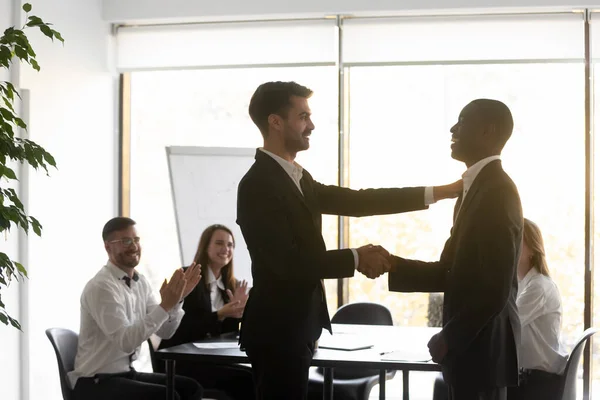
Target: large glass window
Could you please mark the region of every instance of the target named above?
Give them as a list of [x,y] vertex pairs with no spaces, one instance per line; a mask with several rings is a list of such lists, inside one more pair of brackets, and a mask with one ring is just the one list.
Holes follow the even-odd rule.
[[[397,187],[440,184],[458,179],[466,167],[450,157],[450,128],[455,122],[463,106],[475,98],[494,98],[505,102],[512,111],[515,122],[514,132],[503,153],[503,165],[519,188],[525,216],[538,223],[543,230],[550,269],[563,297],[563,332],[565,341],[571,345],[583,330],[582,312],[583,306],[584,194],[583,64],[504,64],[500,65],[453,65],[374,67],[354,67],[350,69],[350,174],[351,186],[355,188],[386,186]],[[446,200],[431,206],[429,210],[397,215],[354,219],[350,221],[350,244],[355,247],[369,242],[380,243],[393,253],[406,257],[432,261],[438,259],[452,224],[453,201]],[[350,281],[350,301],[368,300],[384,303],[392,310],[397,325],[427,325],[428,294],[389,294],[385,277],[374,281],[359,277]]]
[[[273,80],[294,80],[313,89],[315,93],[310,102],[316,127],[311,139],[311,149],[299,154],[297,161],[312,173],[315,179],[327,184],[337,184],[338,164],[336,155],[338,150],[337,106],[337,73],[335,67],[301,67],[297,68],[262,68],[135,72],[131,74],[131,207],[130,214],[138,223],[144,249],[139,269],[148,276],[155,288],[181,263],[165,147],[170,146],[241,147],[257,148],[262,145],[261,135],[248,116],[248,105],[253,92],[260,83]],[[323,218],[323,232],[329,248],[337,248],[337,219],[331,215]],[[337,282],[329,279],[326,286],[329,306],[333,310],[337,309]],[[237,264],[235,268],[249,271],[250,266]],[[235,252],[248,251],[244,248],[236,248]]]
[[[563,340],[569,350],[583,330],[584,278],[585,168],[583,26],[580,13],[528,15],[366,18],[345,19],[341,51],[348,101],[343,111],[349,122],[343,133],[349,141],[348,169],[343,171],[352,188],[421,186],[454,182],[466,168],[450,157],[450,129],[463,106],[479,97],[502,99],[511,109],[516,124],[513,135],[503,153],[503,165],[519,188],[525,216],[539,224],[544,236],[549,267],[563,299]],[[271,80],[294,80],[316,91],[310,102],[316,126],[310,150],[299,154],[298,160],[319,182],[338,184],[338,101],[337,46],[333,19],[288,22],[208,24],[141,28],[123,26],[118,32],[117,67],[122,71],[131,71],[131,216],[138,221],[144,247],[141,268],[155,286],[181,263],[165,151],[165,146],[259,147],[263,141],[247,114],[249,98],[259,84]],[[453,200],[444,200],[423,211],[386,216],[349,219],[349,247],[370,243],[381,244],[396,255],[425,260],[437,260],[452,227]],[[419,326],[439,323],[439,306],[434,306],[436,295],[389,293],[386,276],[373,281],[356,274],[349,282],[349,301],[375,301],[390,307],[396,324]],[[337,248],[338,232],[336,216],[323,216],[323,232],[328,248]],[[424,385],[412,385],[411,397],[430,398],[431,374],[423,374]],[[327,280],[327,300],[332,315],[337,307],[337,280]],[[594,347],[595,374],[600,380],[600,351]],[[168,53],[157,55],[154,49],[157,42],[167,42]],[[192,43],[196,51],[182,51],[177,43]],[[600,315],[600,296],[595,296],[596,315]]]

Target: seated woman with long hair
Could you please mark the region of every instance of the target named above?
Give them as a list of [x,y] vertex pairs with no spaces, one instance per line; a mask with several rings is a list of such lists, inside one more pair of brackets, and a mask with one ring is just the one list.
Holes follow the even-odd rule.
[[[205,229],[200,238],[194,261],[202,266],[202,280],[184,301],[183,307],[185,314],[178,329],[172,338],[161,342],[159,348],[165,348],[196,341],[228,333],[235,335],[239,330],[239,325],[248,296],[246,282],[236,280],[233,270],[233,252],[235,245],[232,230],[222,225],[214,224]],[[193,377],[206,389],[217,389],[225,392],[236,400],[254,398],[254,393],[251,370],[242,366],[234,366],[230,367],[189,362],[177,361],[177,374]]]
[[545,257],[544,243],[540,229],[531,221],[525,218],[521,253],[517,273],[519,282],[518,287],[517,304],[521,325],[521,342],[519,350],[520,366],[522,370],[520,387],[510,388],[508,395],[508,400],[535,399],[551,400],[556,398],[560,381],[560,376],[564,370],[568,357],[560,342],[560,333],[562,313],[561,298],[557,287],[550,277]]

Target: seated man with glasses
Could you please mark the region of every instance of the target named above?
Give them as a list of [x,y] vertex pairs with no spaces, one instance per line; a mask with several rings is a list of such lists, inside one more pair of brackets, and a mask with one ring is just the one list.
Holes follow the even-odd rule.
[[[136,372],[131,364],[143,343],[153,334],[165,339],[170,338],[175,333],[183,316],[182,301],[199,282],[201,275],[200,265],[193,265],[184,272],[178,268],[169,281],[164,281],[160,289],[161,303],[156,302],[147,278],[134,271],[140,260],[141,250],[140,239],[137,235],[134,221],[123,216],[112,219],[105,224],[102,235],[109,260],[84,288],[81,298],[81,315],[79,339],[74,371],[69,372],[69,378],[74,389],[74,399],[147,400],[163,400],[166,396],[166,377],[162,374]],[[202,399],[202,387],[193,379],[177,376],[175,381],[176,399],[193,400]]]

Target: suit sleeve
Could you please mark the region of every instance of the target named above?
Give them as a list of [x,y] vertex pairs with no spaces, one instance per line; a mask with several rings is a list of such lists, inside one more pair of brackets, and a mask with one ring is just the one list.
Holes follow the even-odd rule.
[[[220,334],[221,323],[218,319],[217,312],[213,312],[211,308],[207,308],[205,304],[197,297],[195,292],[192,292],[184,301],[183,307],[185,314],[178,329],[183,332],[185,337],[191,340],[199,340],[205,338],[207,334],[216,335]],[[199,285],[206,284],[202,280]]]
[[427,262],[405,259],[394,256],[393,259],[394,270],[388,274],[388,283],[390,291],[403,292],[444,292],[446,285],[446,273],[448,266],[443,261],[431,262]]
[[309,251],[299,251],[302,246],[297,241],[309,239],[295,237],[289,220],[285,199],[277,194],[275,190],[267,184],[259,180],[243,179],[238,190],[238,210],[237,221],[243,233],[245,240],[254,262],[258,262],[281,280],[311,282],[317,279],[351,277],[354,273],[354,258],[351,250]]
[[419,187],[403,188],[371,189],[353,190],[348,188],[324,185],[313,180],[313,185],[319,204],[321,213],[328,214],[357,217],[400,213],[426,209],[429,207],[425,203],[425,187]]
[[454,355],[463,353],[484,327],[491,319],[503,310],[509,300],[518,262],[522,235],[523,218],[518,196],[512,188],[498,187],[486,194],[486,200],[474,211],[477,216],[470,242],[474,252],[470,259],[473,264],[470,269],[469,282],[463,285],[464,297],[472,300],[467,302],[443,328],[443,334],[449,349],[449,353]]

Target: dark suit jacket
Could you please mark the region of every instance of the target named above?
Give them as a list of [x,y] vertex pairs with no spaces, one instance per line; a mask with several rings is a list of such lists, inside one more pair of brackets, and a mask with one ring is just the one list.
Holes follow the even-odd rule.
[[351,277],[354,273],[354,258],[350,249],[327,251],[321,232],[321,214],[360,216],[394,213],[424,209],[424,188],[350,190],[337,186],[326,186],[315,181],[305,169],[301,182],[302,194],[290,177],[274,159],[258,149],[255,162],[240,182],[238,189],[237,218],[252,260],[253,286],[245,309],[240,336],[242,347],[251,344],[283,344],[292,341],[308,343],[318,339],[323,327],[330,329],[330,322],[321,279]]
[[[183,308],[185,314],[176,332],[170,339],[162,340],[160,344],[159,348],[166,348],[185,343],[197,341],[229,332],[237,332],[240,320],[235,318],[226,318],[222,321],[218,321],[217,312],[212,312],[210,294],[210,289],[206,284],[204,275],[198,284],[190,294],[184,299]],[[229,303],[229,299],[225,291],[220,291],[225,303]]]
[[443,334],[449,349],[447,356],[442,362],[444,378],[451,385],[465,385],[481,389],[516,385],[518,381],[518,345],[520,341],[520,326],[516,304],[517,283],[516,270],[519,258],[523,227],[523,219],[520,199],[516,187],[510,178],[503,170],[499,160],[490,163],[481,170],[470,188],[456,217],[459,201],[455,210],[455,223],[438,262],[426,262],[397,258],[396,271],[389,274],[389,287],[391,291],[412,292],[444,292]]

